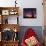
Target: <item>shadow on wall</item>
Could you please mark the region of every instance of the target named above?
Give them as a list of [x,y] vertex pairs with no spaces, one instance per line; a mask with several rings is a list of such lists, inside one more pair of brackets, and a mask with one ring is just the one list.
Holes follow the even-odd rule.
[[21,26],[20,28],[19,37],[20,43],[22,39],[24,35],[24,34],[28,28],[31,28],[35,31],[40,42],[43,43],[43,31],[41,26]]

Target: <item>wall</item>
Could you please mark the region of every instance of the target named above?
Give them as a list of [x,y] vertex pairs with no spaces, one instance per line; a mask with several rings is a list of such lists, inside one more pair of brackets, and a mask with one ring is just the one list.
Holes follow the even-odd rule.
[[[43,7],[42,4],[42,0],[23,0],[25,1],[21,0],[22,3],[21,3],[20,16],[19,20],[20,19],[21,20],[20,23],[21,26],[42,26],[43,24],[43,9],[42,11]],[[37,18],[35,19],[23,19],[23,8],[36,8],[37,10]],[[23,1],[24,2],[22,2],[22,1]],[[22,9],[22,10],[21,11],[21,9]]]
[[[19,16],[20,14],[19,18],[19,22],[20,26],[43,26],[44,22],[43,24],[43,9],[42,2],[44,1],[40,0],[17,0],[18,5],[16,5],[20,7],[19,10]],[[36,8],[37,10],[37,18],[35,19],[24,19],[23,16],[23,8]],[[3,6],[7,7],[12,6],[10,7],[15,6],[15,5],[14,1],[16,0],[12,1],[14,0],[8,0],[10,1],[6,0],[0,0],[0,6],[5,7]]]
[[10,7],[14,6],[15,3],[13,2],[16,0],[0,0],[0,6],[3,7]]

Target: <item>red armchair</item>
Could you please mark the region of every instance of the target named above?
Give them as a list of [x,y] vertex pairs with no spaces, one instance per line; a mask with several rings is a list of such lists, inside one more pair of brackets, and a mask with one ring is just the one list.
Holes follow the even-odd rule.
[[[32,28],[27,29],[27,31],[25,33],[24,37],[22,38],[21,46],[41,46],[41,44],[39,43],[39,41],[37,40],[37,36],[36,34]],[[33,42],[35,41],[35,44],[34,45],[27,45],[28,43],[31,44],[31,42],[27,42],[27,41],[31,41],[32,39],[35,39],[34,41],[32,41]],[[36,38],[36,39],[35,38]],[[30,40],[29,40],[30,39]],[[25,42],[26,41],[26,42]],[[33,43],[32,44],[33,44]]]

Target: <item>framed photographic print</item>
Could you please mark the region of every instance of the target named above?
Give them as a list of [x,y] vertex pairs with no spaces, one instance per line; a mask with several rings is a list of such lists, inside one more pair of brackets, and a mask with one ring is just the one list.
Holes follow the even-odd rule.
[[36,14],[36,8],[23,8],[23,17],[26,18],[36,18],[37,16],[36,17],[37,12]]
[[9,15],[9,10],[2,10],[2,15]]

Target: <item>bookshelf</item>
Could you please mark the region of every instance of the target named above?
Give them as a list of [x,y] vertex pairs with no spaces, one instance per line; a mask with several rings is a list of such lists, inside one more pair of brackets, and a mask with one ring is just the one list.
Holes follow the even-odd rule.
[[[1,38],[0,38],[0,42],[1,43],[0,46],[18,46],[19,39],[18,39],[18,32],[19,32],[19,21],[18,21],[18,17],[19,17],[19,7],[0,7],[0,36]],[[16,37],[15,37],[15,34],[16,34]],[[4,36],[7,35],[7,36]],[[11,36],[11,39],[10,36]],[[6,32],[6,33],[5,33]],[[13,34],[13,35],[12,35]],[[17,38],[16,38],[17,37]]]

